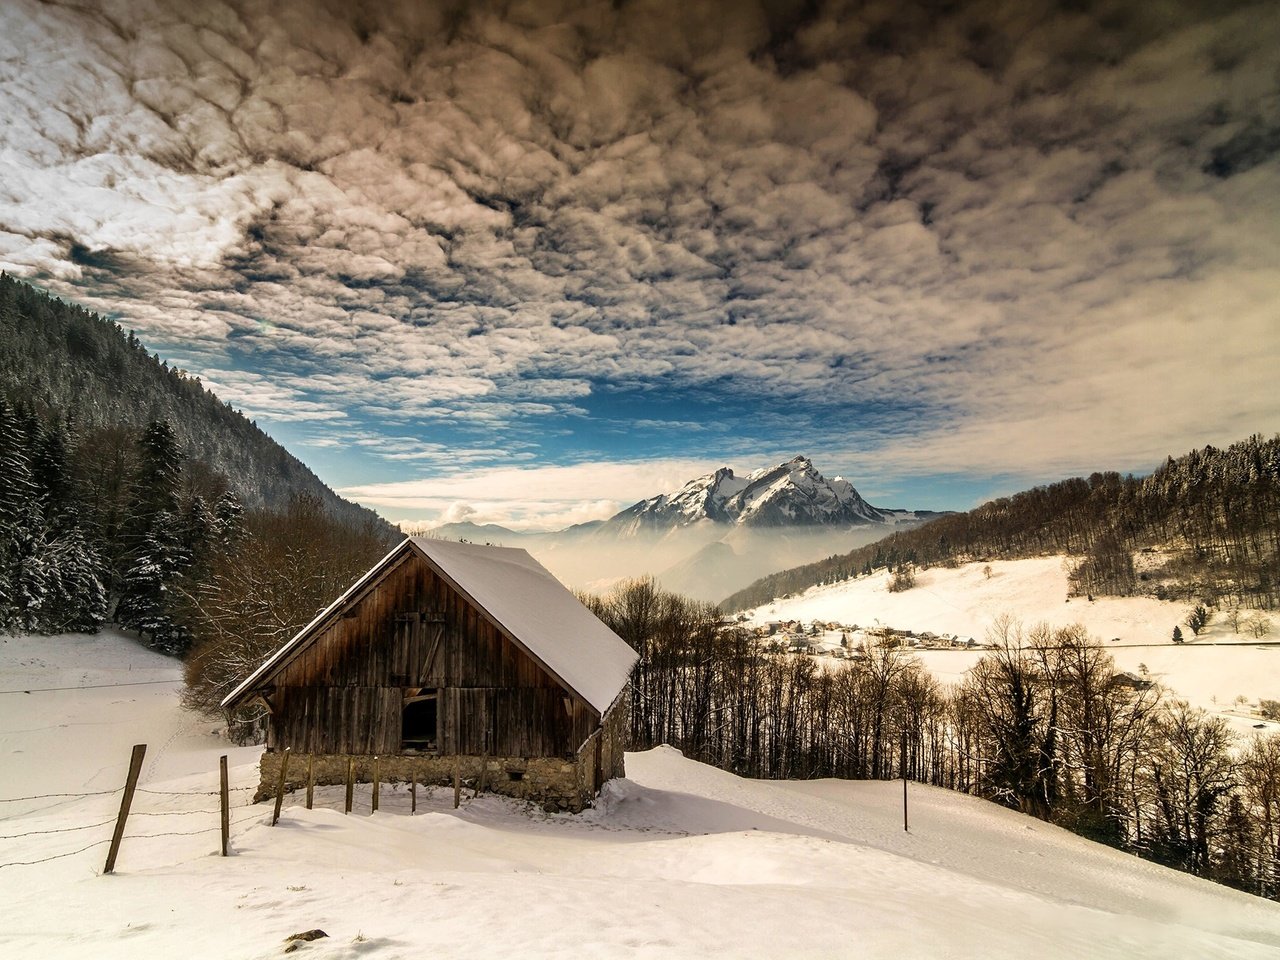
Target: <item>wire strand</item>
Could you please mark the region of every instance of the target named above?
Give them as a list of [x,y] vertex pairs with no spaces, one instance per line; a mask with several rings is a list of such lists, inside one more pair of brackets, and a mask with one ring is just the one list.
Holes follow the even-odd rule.
[[[163,791],[138,787],[135,792],[161,796],[216,796],[220,795],[221,790],[205,791]],[[252,786],[237,787],[229,788],[228,793],[256,789]]]
[[[110,837],[89,844],[81,848],[39,859],[27,861],[16,861],[0,863],[0,869],[13,866],[35,865],[75,855],[110,842]],[[126,835],[125,839],[140,839],[160,837],[185,836],[194,836],[220,830],[221,825],[197,831],[181,832],[168,832],[149,834]],[[250,816],[238,818],[230,823],[228,829],[250,821],[266,815],[265,813],[256,813]]]
[[0,803],[8,803],[42,799],[57,798],[77,798],[106,795],[117,793],[118,789],[112,790],[98,791],[83,793],[55,793],[25,797],[0,798]]
[[97,841],[75,850],[32,861],[19,861],[0,863],[0,868],[24,865],[33,865],[71,856],[110,842],[110,838]]
[[18,834],[0,836],[0,840],[11,840],[29,836],[53,834],[78,831],[107,825],[116,821],[117,817],[112,818],[97,823],[71,827],[30,831]]
[[[128,834],[125,839],[139,839],[184,836],[193,836],[221,830],[221,825],[192,831],[172,831],[144,834]],[[231,822],[229,828],[262,816],[266,816],[266,812],[254,814],[248,817],[243,817]]]
[[51,692],[109,688],[128,687],[146,685],[184,683],[180,678],[175,680],[163,680],[141,681],[121,683],[94,684],[49,688],[37,688],[0,690],[0,694],[27,694],[41,692]]

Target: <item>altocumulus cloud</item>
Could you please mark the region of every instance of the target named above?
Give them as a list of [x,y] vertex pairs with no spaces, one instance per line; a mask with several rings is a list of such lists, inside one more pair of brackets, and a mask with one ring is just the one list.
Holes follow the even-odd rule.
[[[1277,426],[1280,274],[1280,9],[1274,3],[692,3],[126,2],[84,5],[16,0],[5,4],[0,33],[0,266],[124,318],[162,352],[177,353],[248,411],[267,420],[315,423],[318,437],[397,464],[486,466],[520,458],[571,461],[601,456],[598,399],[612,394],[690,396],[726,429],[698,439],[709,456],[800,446],[855,476],[948,472],[1032,473],[1147,465],[1166,452]],[[673,457],[689,432],[677,426],[645,453]]]

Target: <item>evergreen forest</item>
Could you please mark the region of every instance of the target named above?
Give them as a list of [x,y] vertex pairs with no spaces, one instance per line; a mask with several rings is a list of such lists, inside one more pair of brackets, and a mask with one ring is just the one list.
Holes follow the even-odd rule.
[[136,631],[157,650],[183,655],[211,630],[198,599],[212,572],[231,558],[249,557],[256,534],[288,521],[312,533],[307,543],[281,538],[302,553],[342,540],[342,575],[348,583],[384,551],[396,532],[375,514],[339,498],[265,433],[182,371],[168,367],[116,324],[0,273],[0,632],[93,631],[109,619]]

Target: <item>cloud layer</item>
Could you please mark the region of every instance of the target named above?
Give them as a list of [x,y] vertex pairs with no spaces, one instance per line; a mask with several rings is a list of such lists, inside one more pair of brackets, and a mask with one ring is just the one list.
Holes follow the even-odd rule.
[[1280,10],[1274,4],[1004,3],[611,3],[419,4],[127,2],[86,6],[17,0],[0,13],[0,266],[114,314],[280,433],[351,455],[343,480],[455,475],[512,463],[748,457],[807,452],[856,479],[942,473],[1042,475],[1098,467],[1140,467],[1187,447],[1280,427],[1274,372],[1280,353],[1280,70]]

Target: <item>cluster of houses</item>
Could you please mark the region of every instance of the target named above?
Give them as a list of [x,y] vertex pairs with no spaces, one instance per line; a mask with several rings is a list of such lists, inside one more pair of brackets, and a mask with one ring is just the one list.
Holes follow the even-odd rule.
[[884,645],[909,647],[915,649],[974,649],[984,646],[971,637],[962,637],[955,634],[941,635],[928,631],[919,632],[876,625],[871,627],[814,620],[808,624],[795,620],[785,621],[769,621],[755,628],[755,634],[762,642],[776,649],[839,658],[857,658],[860,648],[869,645]]
[[[939,635],[929,631],[918,632],[877,625],[871,627],[814,620],[808,624],[795,620],[785,621],[768,621],[754,628],[754,633],[763,645],[774,650],[852,660],[863,658],[866,646],[900,646],[918,650],[972,650],[989,648],[988,644],[954,634]],[[1144,675],[1127,671],[1114,673],[1111,684],[1134,691],[1144,691],[1154,686],[1156,682],[1144,673]],[[745,619],[738,625],[745,625]]]

